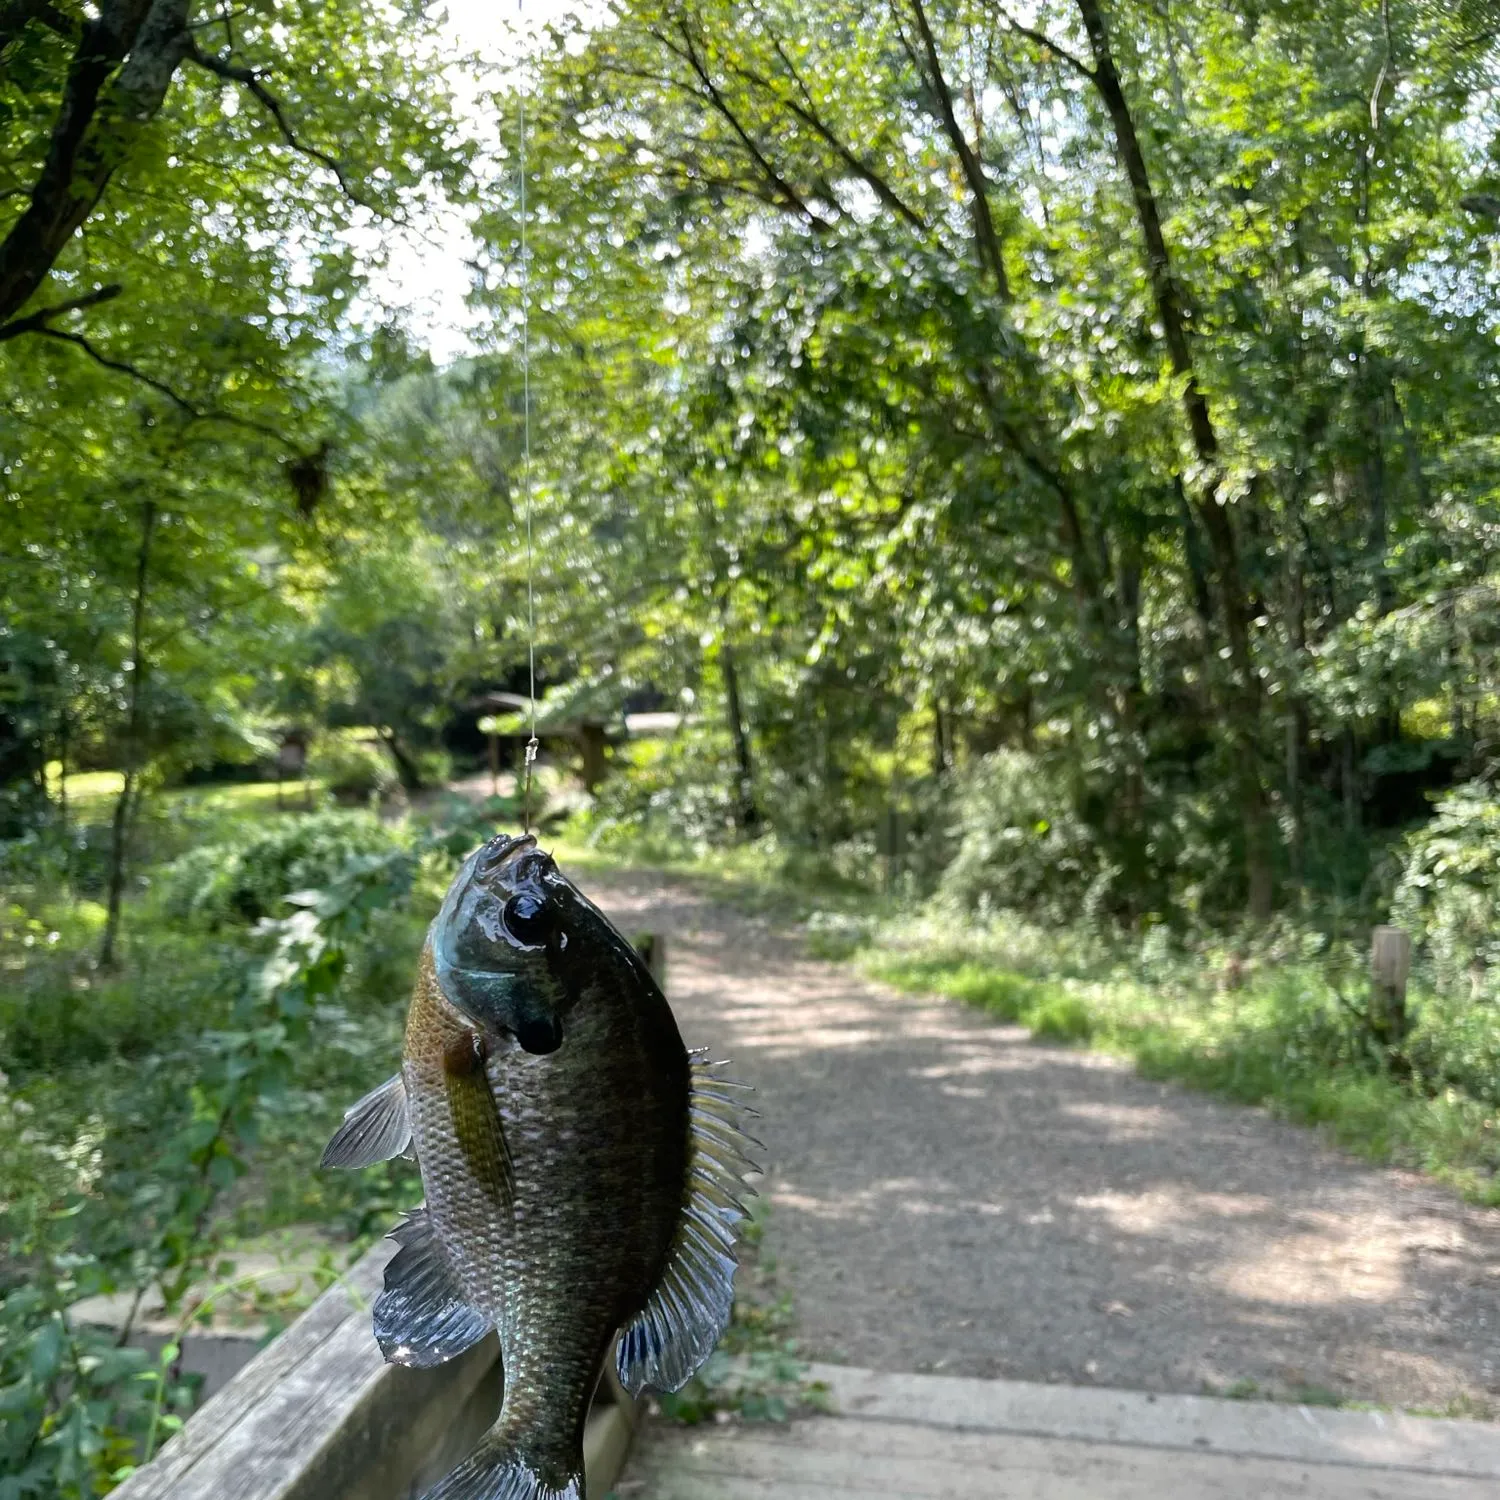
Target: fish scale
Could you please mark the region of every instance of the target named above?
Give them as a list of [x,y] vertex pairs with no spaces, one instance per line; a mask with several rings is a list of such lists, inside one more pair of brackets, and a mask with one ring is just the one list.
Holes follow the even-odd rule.
[[543,1500],[582,1496],[582,1431],[602,1360],[618,1332],[617,1366],[627,1389],[678,1389],[709,1353],[731,1315],[734,1235],[749,1162],[738,1131],[735,1086],[687,1055],[666,1000],[632,947],[527,838],[492,841],[465,862],[428,934],[410,1007],[401,1074],[357,1104],[324,1155],[328,1165],[359,1166],[411,1145],[421,1168],[427,1203],[395,1234],[403,1247],[389,1265],[373,1323],[387,1358],[414,1365],[439,1364],[496,1328],[505,1375],[501,1416],[473,1454],[431,1493],[428,1500]]

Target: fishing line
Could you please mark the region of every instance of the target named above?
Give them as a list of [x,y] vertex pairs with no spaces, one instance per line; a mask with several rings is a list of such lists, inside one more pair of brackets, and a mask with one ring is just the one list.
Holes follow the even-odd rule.
[[[530,833],[533,768],[538,750],[535,654],[534,565],[532,525],[532,479],[529,316],[530,286],[527,234],[527,126],[524,78],[518,90],[520,269],[522,319],[523,429],[523,501],[525,519],[528,631],[530,734],[524,755],[523,833]],[[518,16],[524,18],[524,0],[518,0]]]

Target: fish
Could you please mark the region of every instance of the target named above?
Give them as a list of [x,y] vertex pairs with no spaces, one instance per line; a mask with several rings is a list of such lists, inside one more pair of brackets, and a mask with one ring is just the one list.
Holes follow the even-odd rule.
[[353,1105],[322,1155],[325,1167],[357,1168],[410,1152],[418,1163],[426,1200],[392,1232],[397,1245],[373,1311],[374,1336],[388,1361],[415,1368],[436,1367],[497,1332],[504,1377],[501,1413],[473,1451],[423,1500],[583,1500],[583,1430],[592,1396],[612,1343],[619,1381],[631,1395],[679,1390],[711,1354],[731,1320],[737,1237],[755,1171],[744,1088],[701,1052],[688,1052],[663,992],[634,948],[526,833],[493,838],[465,859],[427,933],[409,1008],[400,1072]]

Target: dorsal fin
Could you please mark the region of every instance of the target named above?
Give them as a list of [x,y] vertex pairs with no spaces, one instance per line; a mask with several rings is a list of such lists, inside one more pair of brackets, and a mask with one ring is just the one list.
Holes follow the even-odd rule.
[[719,1075],[722,1065],[691,1056],[689,1149],[683,1208],[661,1277],[642,1311],[621,1332],[615,1361],[622,1385],[634,1396],[648,1386],[663,1392],[678,1390],[705,1361],[729,1324],[732,1309],[735,1231],[746,1212],[741,1199],[753,1193],[741,1174],[759,1169],[743,1147],[758,1144],[741,1127],[740,1118],[754,1113],[736,1097],[745,1087]]

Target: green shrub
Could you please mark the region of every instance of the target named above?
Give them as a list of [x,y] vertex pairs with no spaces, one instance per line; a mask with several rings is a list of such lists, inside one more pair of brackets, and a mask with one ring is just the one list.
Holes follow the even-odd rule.
[[421,752],[417,757],[418,774],[424,787],[443,787],[454,778],[454,766],[453,757],[446,750],[434,749]]
[[1491,1003],[1443,994],[1424,997],[1416,1004],[1416,1023],[1405,1044],[1405,1053],[1419,1079],[1433,1090],[1455,1089],[1492,1109],[1500,1109],[1500,1008]]
[[283,898],[290,892],[325,885],[358,858],[390,854],[406,846],[408,837],[365,812],[333,810],[307,815],[288,815],[266,820],[259,828],[224,843],[207,845],[177,859],[161,871],[157,881],[158,897],[166,914],[211,929],[232,923],[252,924],[268,917],[284,915]]
[[866,946],[872,937],[870,920],[849,913],[819,910],[812,913],[805,924],[807,950],[812,957],[838,961],[849,958]]
[[1059,924],[1098,911],[1117,872],[1102,852],[1090,828],[1076,815],[1072,793],[1063,778],[1036,757],[1013,749],[992,752],[967,773],[958,798],[958,850],[939,882],[940,895],[966,909],[988,911],[1007,908],[1026,911],[1045,921]]
[[139,1058],[169,1046],[186,1030],[215,1025],[236,982],[236,966],[244,957],[198,931],[180,930],[167,920],[126,929],[123,968],[115,972],[98,970],[93,962],[105,910],[94,902],[80,902],[32,916],[15,906],[0,912],[0,1032],[0,1067],[23,1075],[56,1072],[110,1058]]
[[1436,988],[1446,994],[1468,998],[1500,998],[1500,802],[1493,789],[1479,781],[1458,786],[1438,799],[1432,819],[1410,837],[1393,907],[1394,920],[1409,929],[1429,965]]
[[389,756],[383,749],[347,734],[324,736],[316,742],[308,766],[309,774],[323,783],[334,797],[341,801],[364,803],[376,797],[384,798],[395,795],[400,789],[399,779]]
[[597,790],[590,822],[590,840],[603,846],[629,849],[638,857],[700,853],[734,839],[734,818],[728,741],[706,732],[687,729],[667,742],[633,747],[634,764],[629,773],[607,778]]

